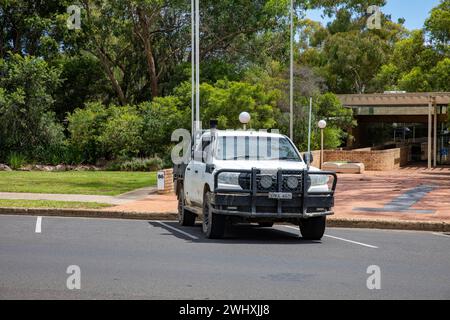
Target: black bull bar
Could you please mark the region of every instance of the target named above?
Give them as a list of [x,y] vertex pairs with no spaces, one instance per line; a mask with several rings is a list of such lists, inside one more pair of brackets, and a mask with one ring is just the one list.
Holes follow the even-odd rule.
[[[337,176],[335,172],[299,170],[277,170],[276,190],[271,190],[275,193],[281,193],[286,191],[283,188],[283,177],[295,174],[300,178],[301,188],[292,193],[292,199],[277,199],[269,198],[270,191],[258,189],[257,177],[261,175],[259,170],[254,168],[250,170],[234,169],[223,169],[219,170],[214,173],[214,189],[211,200],[211,209],[213,213],[250,218],[290,219],[309,218],[320,216],[325,216],[334,214],[331,209],[334,205],[334,195],[337,183]],[[249,177],[251,182],[248,184],[248,188],[235,189],[229,188],[219,188],[219,175],[226,173],[234,173],[245,174]],[[308,192],[311,185],[310,175],[333,177],[331,189],[327,180],[328,192]]]

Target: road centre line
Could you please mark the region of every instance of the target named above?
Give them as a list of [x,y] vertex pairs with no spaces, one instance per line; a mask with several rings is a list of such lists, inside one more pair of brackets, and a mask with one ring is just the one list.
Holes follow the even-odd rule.
[[450,235],[448,235],[441,233],[437,233],[435,232],[431,234],[442,237],[450,238]]
[[41,233],[42,218],[43,217],[39,216],[37,218],[35,229],[35,233]]
[[[338,237],[328,235],[324,235],[324,237],[326,237],[342,241],[350,243],[355,244],[366,247],[374,249],[378,249],[378,247],[376,246],[371,245],[359,242],[358,242],[351,240]],[[295,227],[288,226],[284,226],[284,227],[296,230],[298,231],[299,229]]]
[[159,224],[169,229],[173,230],[186,236],[194,240],[198,240],[199,238],[196,236],[192,235],[177,228],[171,226],[165,223],[160,221],[155,221]]

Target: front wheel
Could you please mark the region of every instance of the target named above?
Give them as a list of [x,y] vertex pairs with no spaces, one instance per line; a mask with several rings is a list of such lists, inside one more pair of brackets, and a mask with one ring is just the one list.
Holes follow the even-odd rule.
[[316,217],[312,218],[306,219],[300,222],[300,229],[303,239],[308,240],[321,240],[324,234],[326,225],[326,217]]
[[185,205],[184,188],[181,186],[179,190],[178,205],[178,220],[180,225],[185,226],[194,226],[195,224],[196,215],[191,212],[186,210],[184,207]]
[[259,227],[266,228],[268,228],[273,227],[274,223],[272,222],[260,222],[258,223]]
[[224,237],[226,224],[226,217],[223,215],[216,214],[211,211],[211,199],[210,201],[211,193],[206,191],[203,198],[203,221],[202,228],[203,232],[207,238],[212,239],[219,239]]

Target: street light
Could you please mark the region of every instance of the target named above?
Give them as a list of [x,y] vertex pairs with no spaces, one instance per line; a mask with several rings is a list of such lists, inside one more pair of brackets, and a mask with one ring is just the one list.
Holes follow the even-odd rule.
[[320,128],[321,132],[321,144],[320,161],[320,169],[322,169],[323,161],[323,152],[324,138],[324,134],[323,132],[326,127],[327,124],[325,120],[320,120],[318,123],[318,127]]
[[239,121],[243,124],[244,128],[245,131],[246,129],[246,125],[250,122],[251,118],[250,114],[247,112],[242,112],[239,116]]

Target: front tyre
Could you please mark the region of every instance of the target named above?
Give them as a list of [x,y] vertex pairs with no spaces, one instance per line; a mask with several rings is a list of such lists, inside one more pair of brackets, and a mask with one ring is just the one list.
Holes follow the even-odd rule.
[[273,227],[274,223],[272,222],[260,222],[258,223],[259,227],[264,228],[268,228]]
[[186,210],[184,207],[185,207],[185,203],[184,188],[180,185],[178,200],[178,220],[180,225],[183,226],[194,226],[195,224],[196,215],[191,212]]
[[303,239],[308,240],[321,240],[324,234],[326,226],[326,217],[315,217],[313,218],[312,218],[301,220],[300,225],[300,229]]
[[203,232],[207,238],[212,239],[219,239],[224,237],[226,224],[226,217],[223,215],[216,214],[211,211],[211,192],[205,192],[203,199],[203,221],[202,228]]

